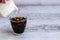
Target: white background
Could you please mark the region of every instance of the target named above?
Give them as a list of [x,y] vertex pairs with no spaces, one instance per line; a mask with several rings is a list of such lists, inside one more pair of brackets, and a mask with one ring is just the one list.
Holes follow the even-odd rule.
[[16,4],[60,4],[60,0],[14,0]]

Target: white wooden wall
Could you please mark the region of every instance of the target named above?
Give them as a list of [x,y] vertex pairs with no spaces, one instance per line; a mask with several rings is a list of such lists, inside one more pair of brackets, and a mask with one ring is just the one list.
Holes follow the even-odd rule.
[[23,4],[55,4],[53,5],[57,4],[60,4],[60,0],[14,0],[16,4],[20,4],[18,5]]

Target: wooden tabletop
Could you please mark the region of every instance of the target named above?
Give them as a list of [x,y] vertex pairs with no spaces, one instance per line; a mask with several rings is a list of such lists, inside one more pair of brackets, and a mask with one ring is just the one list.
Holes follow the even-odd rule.
[[[17,34],[13,32],[12,27],[10,23],[10,22],[9,18],[0,18],[0,40],[60,40],[60,14],[59,11],[60,13],[59,9],[60,7],[55,7],[54,5],[51,9],[50,6],[47,7],[45,6],[46,7],[42,6],[44,7],[40,6],[36,7],[38,6],[34,7],[35,6],[31,7],[33,6],[29,7],[30,6],[26,7],[27,6],[21,8],[20,6],[20,14],[18,15],[23,16],[27,16],[27,23],[24,33],[20,34]],[[15,14],[14,12],[11,16],[18,14],[17,13]],[[55,8],[56,8],[56,9],[55,10]],[[46,11],[47,10],[49,11]],[[23,11],[24,11],[24,12],[23,13]],[[40,14],[40,12],[41,12],[41,13]]]

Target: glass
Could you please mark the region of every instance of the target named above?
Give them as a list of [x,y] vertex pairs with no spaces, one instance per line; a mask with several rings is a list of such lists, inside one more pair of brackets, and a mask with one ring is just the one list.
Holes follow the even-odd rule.
[[[24,17],[18,15],[20,14],[13,16],[15,17],[10,17],[11,26],[12,26],[14,32],[17,33],[23,33],[25,29],[27,21],[27,19],[28,18]],[[19,14],[19,11],[18,12]]]

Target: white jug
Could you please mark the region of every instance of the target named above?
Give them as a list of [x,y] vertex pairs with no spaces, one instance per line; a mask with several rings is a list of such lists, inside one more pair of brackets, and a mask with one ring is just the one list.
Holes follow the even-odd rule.
[[5,3],[0,3],[0,12],[3,17],[7,17],[9,14],[15,10],[19,10],[18,9],[14,3],[13,0],[8,0],[8,2],[4,4]]

